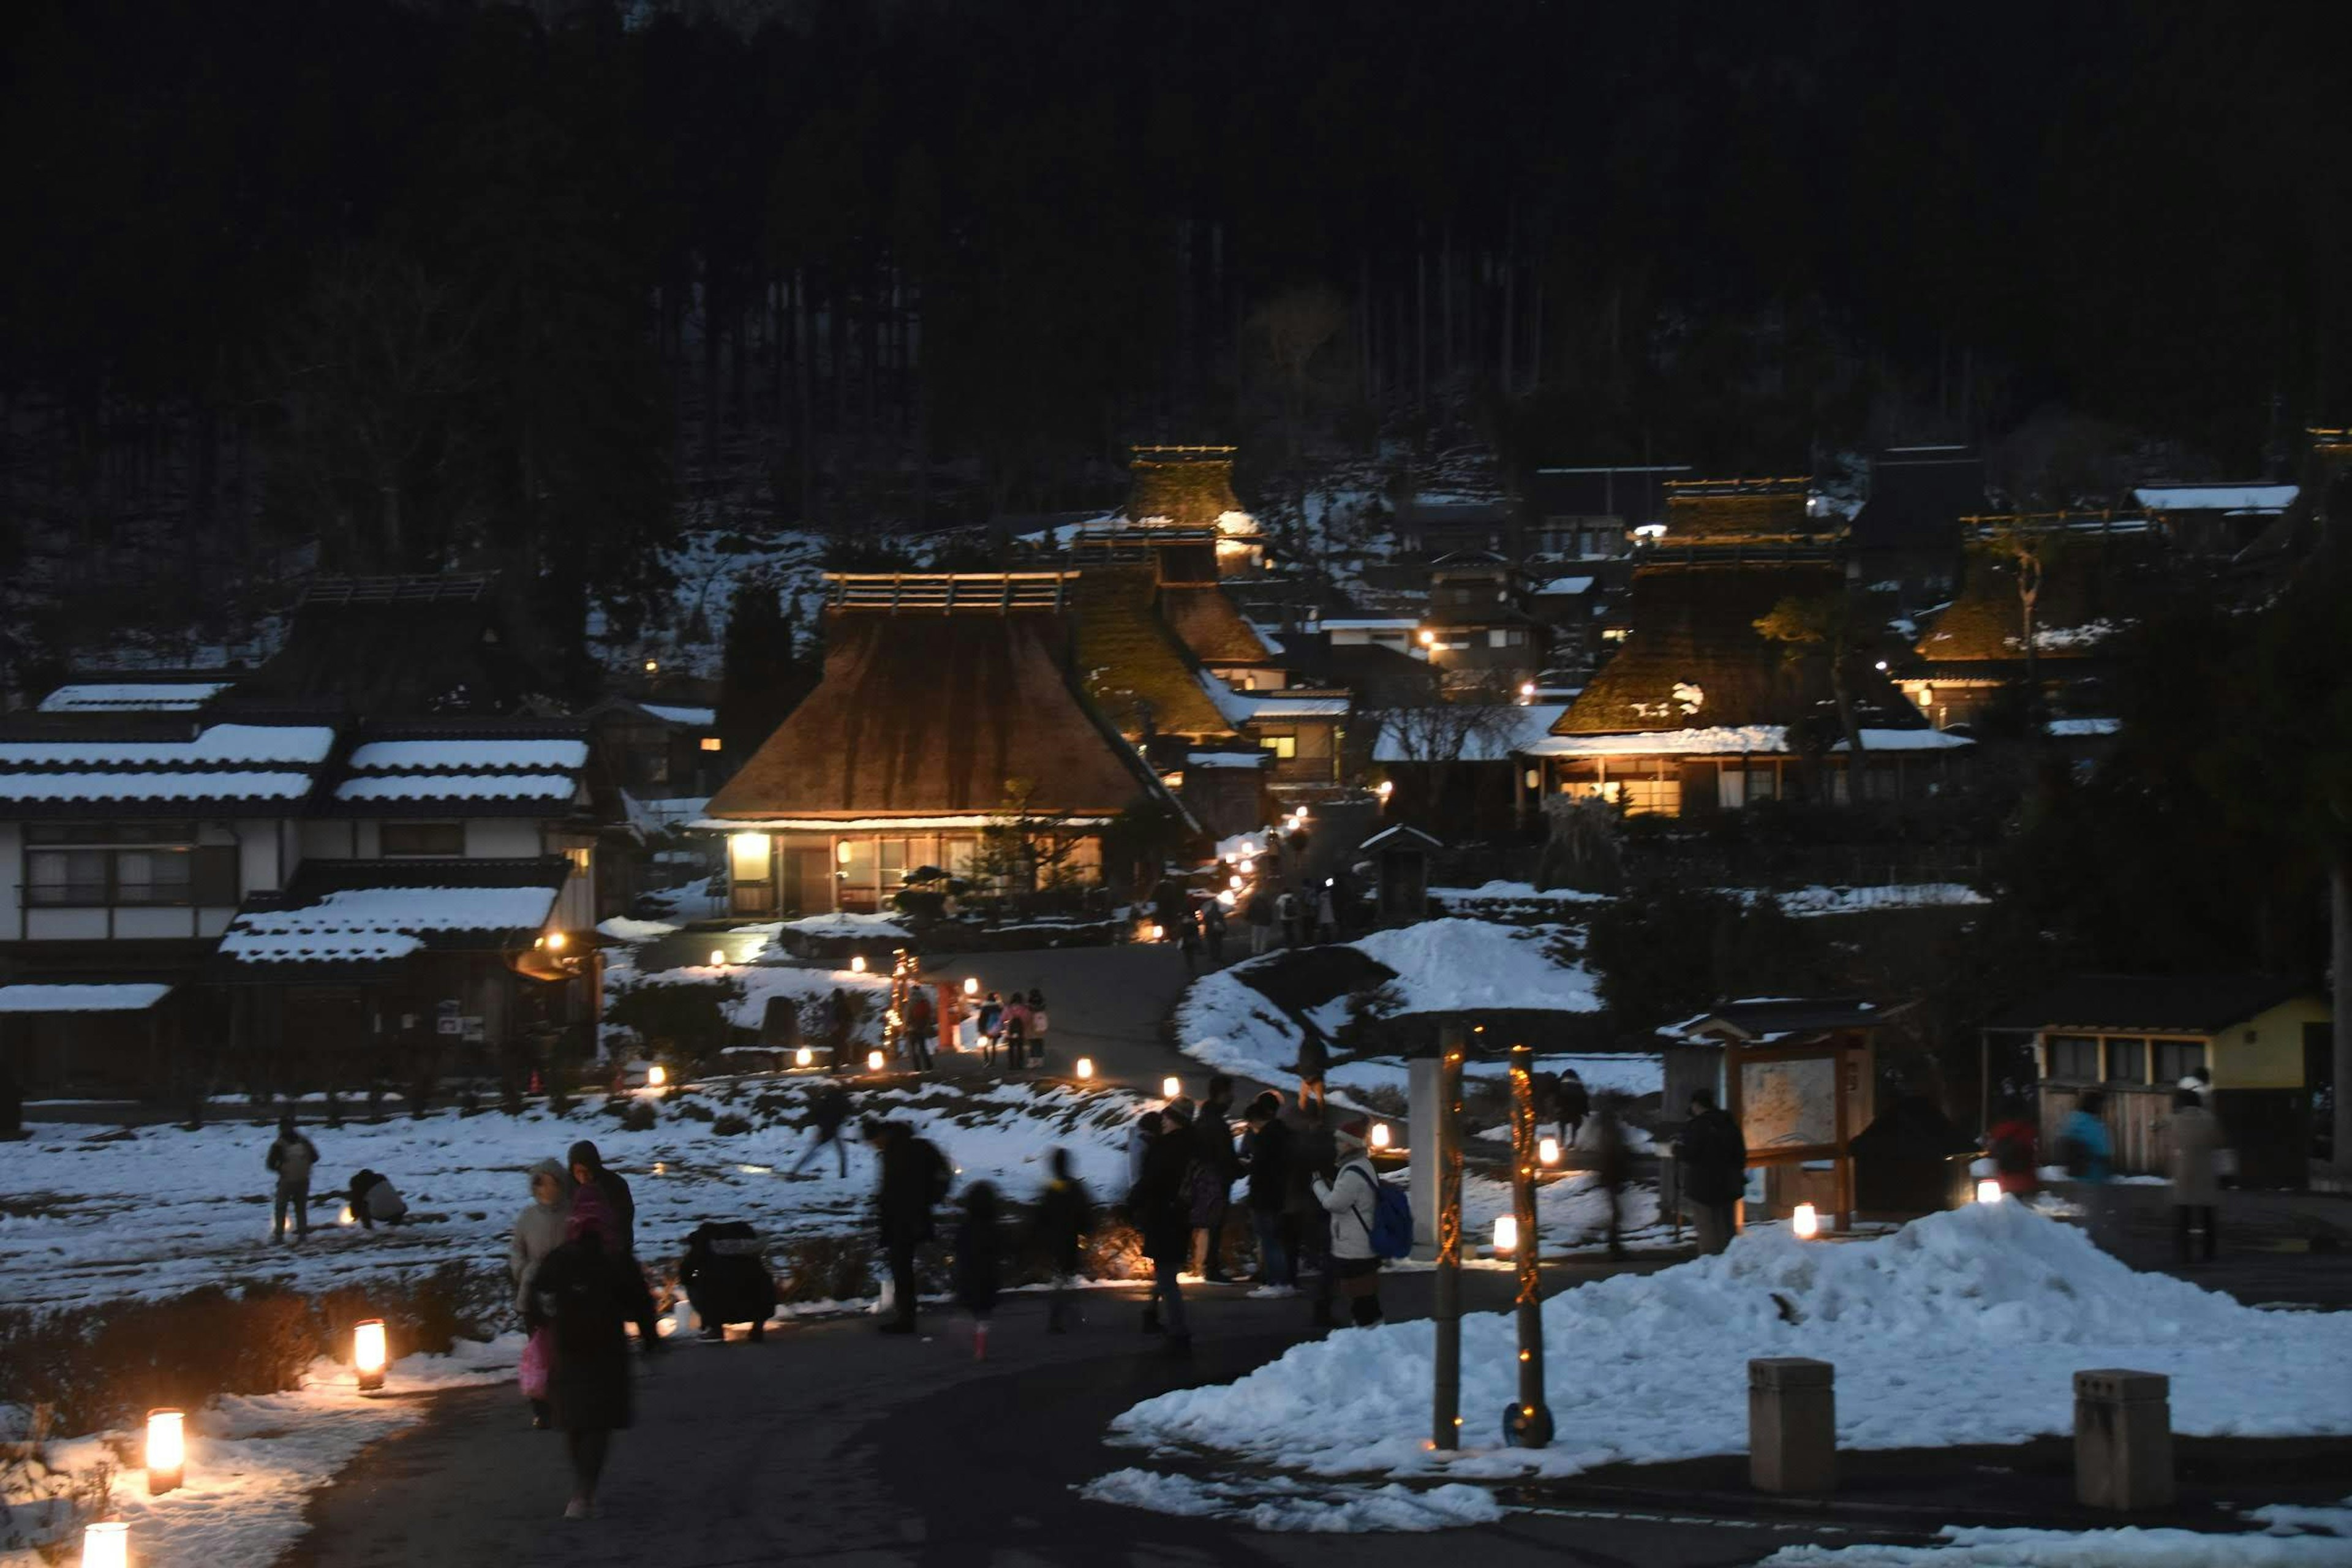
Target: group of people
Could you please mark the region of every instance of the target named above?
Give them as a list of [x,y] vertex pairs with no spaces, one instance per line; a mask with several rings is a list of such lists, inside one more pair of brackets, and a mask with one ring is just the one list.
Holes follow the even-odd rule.
[[975,1011],[976,1039],[987,1066],[995,1067],[1001,1048],[1008,1069],[1018,1072],[1030,1066],[1044,1067],[1046,1059],[1046,1036],[1050,1020],[1043,990],[1033,987],[1026,994],[1014,989],[1008,998],[990,990]]
[[1223,1258],[1223,1235],[1237,1182],[1257,1249],[1255,1296],[1295,1296],[1307,1267],[1317,1275],[1310,1318],[1317,1326],[1335,1326],[1334,1296],[1345,1294],[1358,1325],[1379,1321],[1378,1272],[1381,1258],[1372,1242],[1381,1188],[1367,1154],[1370,1125],[1361,1118],[1327,1128],[1322,1104],[1286,1109],[1278,1093],[1267,1089],[1244,1109],[1238,1131],[1232,1123],[1234,1080],[1213,1075],[1199,1105],[1181,1096],[1141,1115],[1132,1126],[1128,1147],[1128,1213],[1153,1273],[1142,1324],[1145,1332],[1164,1334],[1171,1355],[1189,1354],[1192,1341],[1181,1281],[1234,1283]]
[[1328,879],[1318,888],[1284,887],[1270,894],[1262,883],[1243,904],[1242,915],[1250,931],[1251,952],[1254,956],[1265,954],[1276,945],[1300,946],[1312,942],[1336,942],[1341,934],[1341,901],[1334,883]]
[[[2204,1102],[2210,1082],[2198,1075],[2184,1079],[2173,1091],[2167,1124],[2175,1256],[2179,1263],[2211,1262],[2218,1257],[2220,1184],[2228,1152],[2221,1122]],[[2105,1119],[2105,1095],[2097,1089],[2085,1089],[2061,1126],[2053,1152],[2084,1208],[2086,1226],[2094,1241],[2111,1248],[2119,1237],[2121,1222],[2116,1194],[2114,1139]],[[1988,1145],[2006,1190],[2016,1191],[2011,1168],[2021,1161],[2029,1171],[2036,1168],[2033,1132],[2021,1108],[2013,1108],[2006,1120],[1988,1132]]]
[[[308,1241],[312,1178],[320,1158],[316,1146],[290,1113],[280,1117],[278,1131],[265,1156],[265,1168],[273,1175],[272,1243],[285,1242],[290,1219],[295,1243]],[[371,1231],[379,1224],[401,1225],[408,1215],[408,1205],[392,1182],[381,1173],[365,1168],[352,1176],[343,1190],[352,1219]]]

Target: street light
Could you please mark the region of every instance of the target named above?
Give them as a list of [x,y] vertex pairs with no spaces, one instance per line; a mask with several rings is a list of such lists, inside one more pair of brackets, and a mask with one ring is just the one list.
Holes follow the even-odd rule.
[[353,1352],[357,1386],[362,1392],[378,1392],[384,1384],[389,1361],[384,1321],[379,1319],[360,1321],[354,1327]]
[[184,1414],[177,1408],[156,1408],[147,1415],[145,1459],[149,1496],[157,1496],[177,1489],[183,1482],[185,1456]]

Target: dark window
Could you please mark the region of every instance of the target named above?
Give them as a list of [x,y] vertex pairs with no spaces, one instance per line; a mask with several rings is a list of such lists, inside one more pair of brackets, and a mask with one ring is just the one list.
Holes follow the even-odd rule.
[[2164,1040],[2153,1042],[2154,1062],[2154,1080],[2160,1085],[2174,1085],[2191,1071],[2205,1067],[2205,1047],[2201,1041]]
[[381,827],[381,853],[386,857],[409,856],[461,857],[465,852],[464,824],[458,823],[384,822]]
[[121,823],[37,823],[26,826],[24,903],[33,908],[163,907],[234,904],[238,899],[237,847],[194,845],[195,823],[159,820]]
[[36,850],[27,852],[26,902],[34,907],[82,907],[103,906],[109,902],[110,854],[108,850]]
[[2098,1040],[2090,1037],[2053,1036],[2046,1038],[2048,1063],[2047,1076],[2053,1079],[2079,1082],[2097,1082],[2100,1077]]
[[2106,1062],[2105,1080],[2116,1083],[2142,1084],[2147,1082],[2147,1041],[2138,1038],[2110,1038],[2105,1041]]

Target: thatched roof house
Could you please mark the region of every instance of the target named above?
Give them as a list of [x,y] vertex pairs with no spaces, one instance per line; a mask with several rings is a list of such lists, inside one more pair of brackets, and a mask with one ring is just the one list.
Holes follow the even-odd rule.
[[1124,510],[1127,517],[1139,523],[1159,521],[1188,528],[1216,528],[1225,514],[1244,511],[1232,486],[1232,468],[1237,447],[1220,446],[1137,446],[1130,447],[1131,495]]

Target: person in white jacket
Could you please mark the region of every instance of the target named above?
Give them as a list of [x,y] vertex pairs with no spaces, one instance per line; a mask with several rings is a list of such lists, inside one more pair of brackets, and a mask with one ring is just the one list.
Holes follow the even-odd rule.
[[[565,1241],[572,1184],[569,1173],[562,1163],[551,1158],[539,1161],[528,1172],[532,1202],[520,1212],[512,1226],[509,1259],[509,1271],[516,1283],[516,1310],[527,1323],[530,1319],[530,1297],[533,1281],[543,1260]],[[529,1392],[532,1382],[526,1377],[525,1385],[535,1427],[545,1429],[550,1421],[550,1406],[543,1389],[537,1395]],[[549,1350],[543,1343],[538,1349],[543,1358]]]
[[1330,1216],[1330,1255],[1341,1291],[1349,1300],[1352,1321],[1359,1327],[1380,1322],[1382,1315],[1378,1295],[1378,1271],[1381,1261],[1372,1246],[1371,1237],[1378,1208],[1378,1179],[1366,1152],[1370,1129],[1368,1120],[1359,1118],[1342,1124],[1335,1132],[1339,1158],[1335,1174],[1328,1181],[1318,1174],[1313,1184],[1314,1194]]

